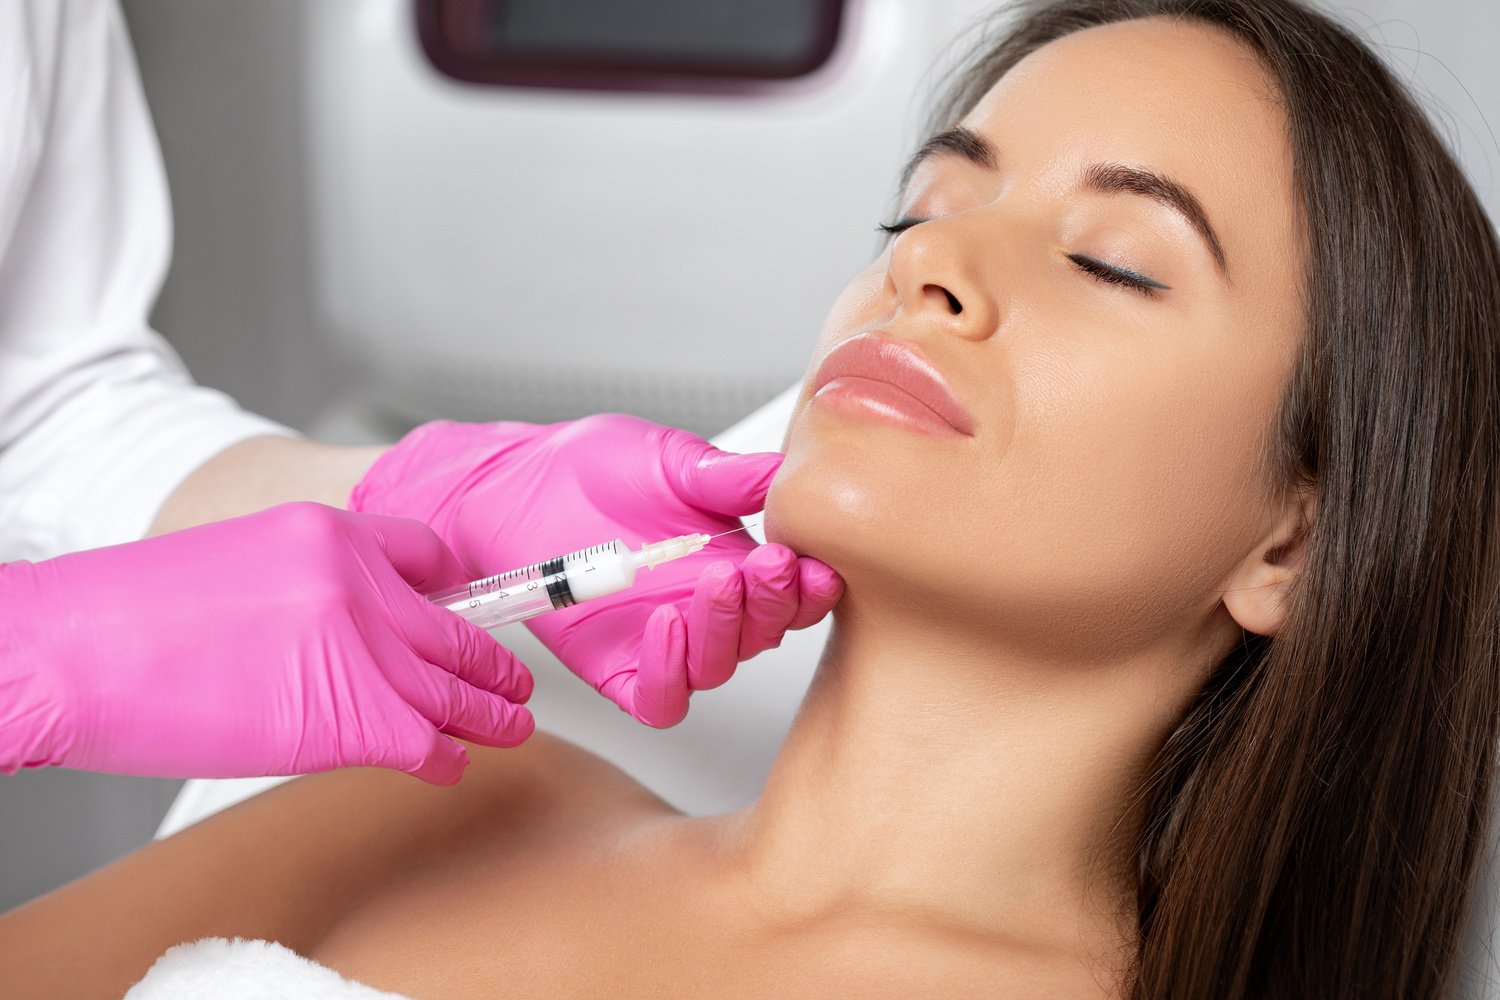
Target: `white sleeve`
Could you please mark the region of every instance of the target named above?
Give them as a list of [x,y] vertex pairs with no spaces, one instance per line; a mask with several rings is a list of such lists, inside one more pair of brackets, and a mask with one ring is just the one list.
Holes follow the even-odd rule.
[[170,210],[160,156],[122,18],[113,0],[5,0],[0,5],[0,559],[37,558],[140,538],[169,494],[199,465],[228,446],[251,437],[292,432],[242,410],[222,393],[195,385],[171,347],[148,326],[148,313],[160,287],[170,252]]

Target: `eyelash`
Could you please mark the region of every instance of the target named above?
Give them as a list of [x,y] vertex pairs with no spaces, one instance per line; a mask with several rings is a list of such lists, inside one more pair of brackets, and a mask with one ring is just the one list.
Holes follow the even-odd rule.
[[1067,254],[1067,259],[1082,271],[1102,282],[1121,286],[1151,298],[1167,287],[1134,272],[1113,266],[1080,254]]
[[930,220],[906,216],[898,219],[891,223],[881,223],[877,224],[877,230],[888,236],[896,236],[921,223]]
[[[1081,271],[1102,282],[1119,286],[1154,299],[1166,286],[1137,273],[1113,266],[1084,255],[1074,253],[1066,255],[1068,260]],[[894,237],[921,223],[930,220],[914,217],[902,217],[891,223],[879,223],[876,229],[889,237]]]

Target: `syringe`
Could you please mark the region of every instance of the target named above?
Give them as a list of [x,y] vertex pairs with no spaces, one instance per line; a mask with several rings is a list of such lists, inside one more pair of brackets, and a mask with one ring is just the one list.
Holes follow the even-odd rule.
[[458,614],[482,628],[491,629],[626,589],[634,584],[639,567],[650,568],[695,553],[719,536],[697,533],[645,544],[637,551],[629,550],[619,538],[562,556],[470,582],[463,587],[428,595],[428,599]]

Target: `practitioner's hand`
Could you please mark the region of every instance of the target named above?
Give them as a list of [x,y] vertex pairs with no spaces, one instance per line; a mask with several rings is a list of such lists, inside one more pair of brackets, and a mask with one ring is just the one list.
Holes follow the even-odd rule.
[[533,689],[529,672],[487,634],[417,593],[464,582],[466,572],[439,538],[422,523],[299,503],[138,542],[0,568],[0,771],[49,764],[127,774],[184,777],[296,774],[358,764],[395,768],[440,785],[458,781],[468,757],[446,734],[496,746],[520,744],[534,729],[525,701]]
[[[693,532],[715,534],[739,527],[739,516],[757,512],[783,456],[773,453],[738,455],[721,452],[694,435],[629,416],[604,415],[556,425],[432,423],[416,429],[377,462],[350,498],[354,509],[418,518],[432,525],[478,578],[619,537],[629,546]],[[570,669],[643,723],[664,728],[686,716],[689,691],[717,687],[732,675],[738,663],[780,643],[783,633],[818,622],[841,597],[842,582],[830,568],[775,544],[760,546],[741,532],[716,539],[698,554],[640,572],[635,588],[533,619],[527,625]]]

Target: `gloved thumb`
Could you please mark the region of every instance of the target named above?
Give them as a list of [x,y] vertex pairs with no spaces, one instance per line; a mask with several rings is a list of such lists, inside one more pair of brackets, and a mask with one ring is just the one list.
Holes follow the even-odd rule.
[[433,729],[428,737],[429,745],[419,758],[401,769],[427,783],[440,786],[451,786],[458,782],[469,762],[467,751],[461,744]]
[[755,513],[763,509],[767,491],[784,458],[781,453],[769,452],[742,454],[721,451],[705,441],[681,431],[667,443],[664,465],[671,486],[681,500],[702,511],[725,516],[742,516]]

